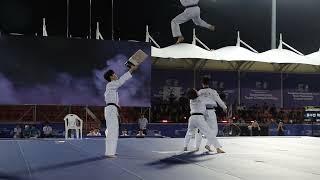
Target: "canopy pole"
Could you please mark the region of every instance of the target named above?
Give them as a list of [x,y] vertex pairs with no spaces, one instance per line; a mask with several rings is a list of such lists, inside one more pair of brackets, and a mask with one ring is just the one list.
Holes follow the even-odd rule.
[[276,49],[276,30],[277,14],[277,10],[276,12],[277,4],[277,0],[272,0],[272,11],[271,26],[272,24],[271,29],[271,49]]
[[240,77],[241,79],[241,73],[239,69],[238,72],[238,106],[242,105],[241,104],[241,82]]
[[283,73],[281,70],[281,79],[280,77],[281,81],[281,90],[280,88],[281,92],[280,90],[281,96],[281,108],[283,108]]

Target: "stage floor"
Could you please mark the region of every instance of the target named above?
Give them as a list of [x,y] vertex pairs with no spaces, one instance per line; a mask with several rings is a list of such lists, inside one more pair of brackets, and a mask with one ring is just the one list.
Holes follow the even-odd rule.
[[119,139],[118,152],[118,158],[112,159],[107,159],[103,157],[105,146],[104,139],[62,140],[0,140],[0,179],[11,179],[16,180],[20,179],[59,180],[65,179],[76,180],[133,180],[137,179],[158,180],[225,180],[279,180],[283,179],[294,180],[315,180],[320,179],[320,138],[308,137],[231,137],[229,138],[219,138],[223,148],[227,153],[223,154],[207,153],[202,151],[196,152],[182,152],[183,146],[183,139],[160,138],[137,138]]

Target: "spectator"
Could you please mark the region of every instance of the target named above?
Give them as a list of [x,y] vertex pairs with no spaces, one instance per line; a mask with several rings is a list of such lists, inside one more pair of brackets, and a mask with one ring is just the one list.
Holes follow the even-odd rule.
[[35,126],[25,125],[25,127],[23,131],[23,137],[26,138],[36,138],[40,137],[40,132]]
[[87,136],[94,136],[94,129],[91,129],[89,133],[88,132]]
[[31,137],[29,138],[39,138],[41,134],[40,130],[38,130],[35,126],[31,126]]
[[42,130],[43,136],[45,138],[49,138],[53,137],[53,130],[51,126],[50,126],[48,122],[45,122],[44,126]]
[[278,135],[279,136],[284,136],[284,132],[285,128],[283,124],[283,122],[279,122],[277,129]]
[[87,136],[101,136],[100,130],[98,129],[91,129],[89,133],[88,132]]
[[147,127],[148,121],[145,117],[144,114],[141,114],[141,116],[138,120],[139,130],[139,134],[142,135],[146,135],[147,133]]
[[98,129],[94,129],[93,133],[95,137],[96,136],[101,136],[100,130]]
[[261,129],[257,121],[255,119],[251,126],[252,137],[253,136],[260,136],[260,131]]
[[24,138],[30,138],[31,136],[31,129],[29,125],[25,125],[24,130],[23,128],[23,133],[22,133]]
[[20,125],[17,125],[14,129],[13,133],[14,131],[13,138],[21,138],[22,136],[22,127],[21,129]]
[[130,136],[128,134],[128,130],[125,128],[122,132],[121,136]]
[[225,137],[226,136],[239,136],[241,132],[241,130],[238,125],[234,124],[232,119],[230,119],[228,124],[224,126],[223,130],[222,131]]

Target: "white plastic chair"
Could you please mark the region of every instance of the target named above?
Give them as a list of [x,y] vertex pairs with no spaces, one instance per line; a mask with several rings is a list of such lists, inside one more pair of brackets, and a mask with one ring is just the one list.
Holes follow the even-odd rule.
[[[78,117],[77,115],[73,114],[69,114],[67,115],[66,115],[64,119],[65,123],[65,137],[67,140],[68,136],[68,131],[72,129],[75,129],[76,131],[76,136],[78,140],[79,138],[79,134],[80,132],[80,137],[82,140],[82,134],[83,120]],[[79,122],[81,123],[78,123]]]

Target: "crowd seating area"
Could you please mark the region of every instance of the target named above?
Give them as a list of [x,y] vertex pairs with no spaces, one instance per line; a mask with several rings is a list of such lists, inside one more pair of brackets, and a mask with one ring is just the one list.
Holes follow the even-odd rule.
[[[10,106],[0,106],[0,137],[12,137],[14,133],[14,129],[18,124],[23,130],[26,124],[31,127],[33,134],[38,137],[42,137],[41,131],[45,122],[49,122],[52,127],[54,136],[59,137],[63,137],[64,122],[63,119],[65,115],[72,113],[76,114],[84,121],[83,130],[84,134],[88,133],[93,129],[98,129],[102,130],[105,128],[104,111],[104,106],[76,106],[32,105],[14,105]],[[282,122],[286,125],[300,125],[305,124],[303,116],[304,112],[304,108],[289,109],[281,108],[277,108],[273,105],[265,104],[261,106],[256,105],[248,107],[243,105],[235,107],[228,107],[232,110],[232,116],[227,117],[220,108],[216,108],[217,117],[222,129],[220,135],[223,136],[228,135],[225,131],[234,124],[238,126],[240,130],[240,135],[252,135],[251,128],[254,121],[261,127],[260,135],[268,135],[271,126],[277,126],[278,122]],[[171,128],[169,135],[174,136],[178,134],[183,134],[187,122],[190,115],[189,110],[188,100],[182,98],[178,101],[174,102],[166,102],[152,105],[150,116],[148,114],[148,108],[139,108],[127,107],[121,108],[121,117],[122,129],[129,128],[133,131],[137,129],[130,125],[127,128],[127,124],[136,124],[141,113],[145,113],[150,123],[160,123],[160,124],[150,125],[155,129],[150,129],[164,132]],[[169,123],[183,124],[183,127],[179,125],[180,129],[174,130],[175,125],[169,128]],[[86,112],[86,107],[94,114],[95,119],[90,113]],[[161,123],[161,129],[159,129]]]
[[[304,108],[278,108],[273,105],[263,104],[265,105],[256,105],[247,107],[242,104],[241,106],[232,106],[232,117],[227,117],[225,113],[223,113],[222,109],[217,106],[216,111],[218,122],[224,122],[228,121],[232,119],[234,123],[252,123],[255,119],[258,123],[265,124],[269,124],[273,122],[283,122],[287,124],[300,124],[304,122],[303,119]],[[168,102],[163,102],[153,105],[151,109],[153,122],[164,122],[183,123],[187,123],[190,112],[188,101],[184,100],[180,100],[172,103]]]
[[259,123],[265,124],[269,124],[275,122],[282,122],[286,124],[302,124],[304,121],[304,108],[276,108],[275,105],[271,105],[271,106],[265,103],[264,105],[260,106],[257,105],[251,106],[247,108],[246,106],[242,105],[237,107],[233,114],[234,114],[234,122],[251,122],[255,120]]

